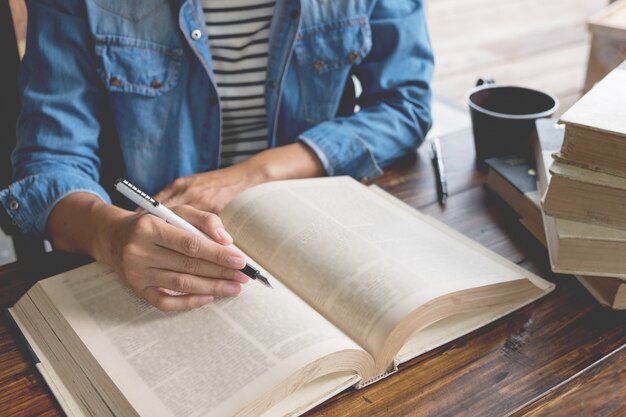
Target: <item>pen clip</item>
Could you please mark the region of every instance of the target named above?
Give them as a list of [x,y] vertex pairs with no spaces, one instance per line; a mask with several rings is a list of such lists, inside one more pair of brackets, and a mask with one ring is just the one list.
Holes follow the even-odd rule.
[[123,178],[118,178],[114,184],[114,186],[116,189],[119,183],[125,186],[136,194],[141,197],[155,207],[158,207],[160,203],[153,198],[142,191],[135,186],[127,180]]

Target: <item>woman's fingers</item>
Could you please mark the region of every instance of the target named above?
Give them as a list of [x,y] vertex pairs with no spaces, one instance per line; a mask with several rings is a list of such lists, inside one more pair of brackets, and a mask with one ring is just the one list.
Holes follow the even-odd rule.
[[170,199],[175,193],[176,191],[170,186],[153,196],[154,199],[163,204],[164,204],[169,207]]
[[241,286],[250,279],[240,271],[246,264],[244,255],[234,247],[229,246],[233,239],[223,230],[223,225],[218,216],[189,207],[184,206],[176,209],[178,214],[206,233],[209,237],[200,236],[172,225],[147,213],[133,215],[120,227],[119,252],[116,269],[134,291],[160,310],[169,311],[191,309],[211,302],[214,296],[237,296],[241,291]]
[[161,247],[156,247],[149,257],[150,262],[149,267],[155,270],[161,270],[176,271],[185,274],[208,278],[236,281],[242,283],[247,283],[249,278],[237,269],[222,266],[199,258],[195,258],[187,256],[175,251]]
[[162,311],[175,311],[188,310],[203,306],[213,301],[214,297],[207,295],[203,295],[189,294],[173,296],[166,293],[160,290],[156,287],[146,287],[141,294],[148,302],[157,308]]
[[222,245],[209,239],[204,238],[170,225],[165,225],[157,229],[152,241],[157,245],[171,250],[177,252],[190,258],[195,258],[210,262],[228,268],[238,270],[244,268],[246,262],[242,253],[235,248]]
[[178,272],[163,270],[155,270],[150,282],[151,286],[160,287],[176,291],[180,293],[226,297],[232,297],[240,294],[242,288],[241,283],[230,280],[207,278]]

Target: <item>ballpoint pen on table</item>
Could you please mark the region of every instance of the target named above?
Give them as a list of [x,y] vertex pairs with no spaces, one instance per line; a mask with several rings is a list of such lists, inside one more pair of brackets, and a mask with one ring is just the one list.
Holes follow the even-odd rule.
[[434,166],[435,170],[437,185],[437,191],[438,201],[440,205],[445,205],[448,195],[447,186],[447,182],[446,180],[442,154],[439,139],[437,138],[432,138],[430,145],[430,153],[432,162]]
[[[172,211],[142,191],[125,179],[118,179],[114,185],[115,189],[136,204],[150,213],[164,220],[168,223],[172,225],[204,238],[211,240],[211,238],[189,223],[177,215]],[[266,286],[272,288],[267,278],[263,276],[259,270],[247,263],[240,271],[254,280],[258,280]]]

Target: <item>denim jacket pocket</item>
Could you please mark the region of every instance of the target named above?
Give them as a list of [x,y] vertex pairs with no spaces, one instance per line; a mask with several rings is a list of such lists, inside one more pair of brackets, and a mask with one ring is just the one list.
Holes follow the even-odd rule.
[[135,1],[105,0],[94,0],[94,3],[104,10],[127,19],[135,21],[139,21],[153,12],[159,7],[167,4],[167,0],[147,0]]
[[96,53],[98,61],[98,72],[108,91],[115,123],[122,147],[130,148],[145,148],[159,145],[166,126],[174,94],[174,88],[178,82],[183,50],[135,39],[114,37],[108,37],[97,40]]
[[350,73],[352,66],[357,65],[367,56],[372,46],[372,38],[370,24],[366,17],[358,16],[320,26],[304,29],[298,34],[294,48],[294,52],[305,114],[307,121],[311,123],[318,123],[335,117],[346,81]]

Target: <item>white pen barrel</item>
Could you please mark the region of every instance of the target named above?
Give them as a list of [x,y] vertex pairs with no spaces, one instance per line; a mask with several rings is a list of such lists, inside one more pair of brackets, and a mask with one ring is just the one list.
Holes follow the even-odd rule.
[[206,238],[212,240],[209,236],[205,234],[197,228],[192,225],[188,222],[174,213],[173,211],[161,204],[160,203],[157,207],[153,207],[152,212],[164,220],[168,223],[191,233],[200,237]]
[[174,226],[180,228],[200,237],[210,239],[209,237],[189,223],[177,215],[167,207],[159,203],[153,204],[146,198],[150,198],[138,189],[134,190],[130,188],[122,182],[118,182],[115,187],[118,191],[140,207],[152,214],[164,220]]

